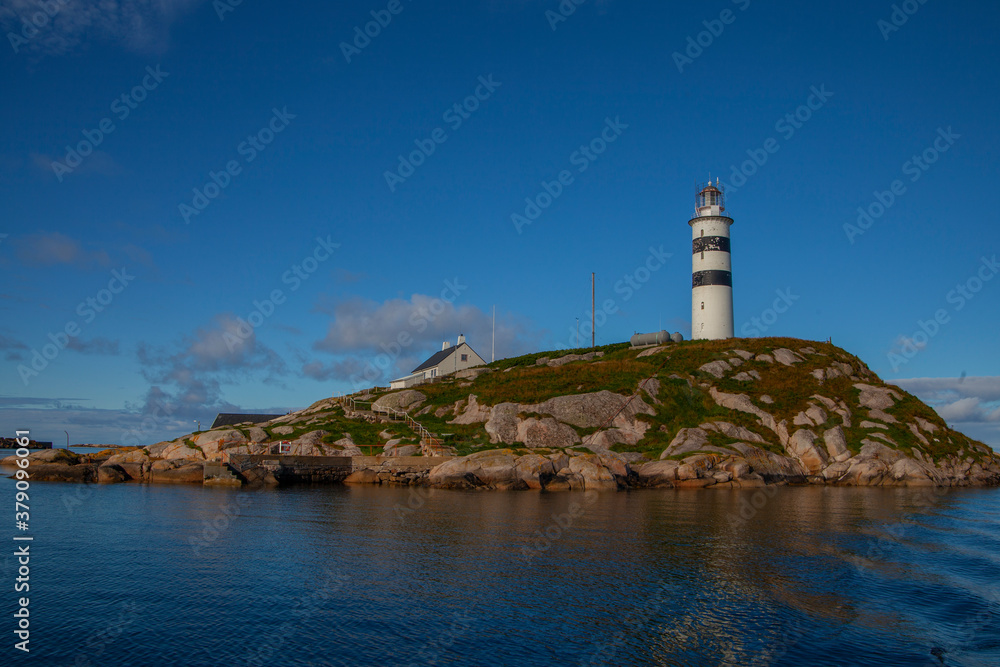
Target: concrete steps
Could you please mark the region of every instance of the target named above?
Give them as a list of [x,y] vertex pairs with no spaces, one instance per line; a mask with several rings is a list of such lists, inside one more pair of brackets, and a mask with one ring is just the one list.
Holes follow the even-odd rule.
[[237,487],[242,486],[243,482],[234,472],[229,465],[225,463],[212,461],[204,463],[203,484],[209,486],[233,486]]

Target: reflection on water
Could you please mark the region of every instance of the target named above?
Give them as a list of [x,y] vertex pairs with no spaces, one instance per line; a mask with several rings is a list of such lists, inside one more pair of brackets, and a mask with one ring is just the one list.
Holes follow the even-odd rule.
[[[785,488],[766,491],[651,491],[599,494],[485,493],[357,487],[313,487],[250,492],[192,487],[121,485],[86,487],[39,483],[32,486],[31,648],[34,664],[153,665],[555,664],[764,665],[1000,665],[1000,513],[995,489],[937,493],[920,490]],[[12,581],[15,564],[4,560],[4,577]],[[3,479],[0,492],[12,497],[12,481]]]

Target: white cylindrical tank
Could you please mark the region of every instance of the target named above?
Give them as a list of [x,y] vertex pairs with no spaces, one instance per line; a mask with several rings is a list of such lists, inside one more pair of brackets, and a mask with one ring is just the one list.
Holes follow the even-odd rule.
[[636,334],[631,337],[630,341],[631,347],[639,347],[653,345],[657,345],[671,342],[671,337],[667,331],[663,330],[662,331],[648,334]]
[[696,198],[696,216],[689,221],[693,236],[692,273],[692,340],[714,340],[734,337],[734,327],[730,241],[730,226],[734,223],[733,219],[725,215],[724,191],[721,185],[709,183],[699,189]]

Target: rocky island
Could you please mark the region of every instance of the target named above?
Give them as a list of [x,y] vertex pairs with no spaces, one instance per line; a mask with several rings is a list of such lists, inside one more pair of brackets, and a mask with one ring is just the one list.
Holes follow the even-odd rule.
[[[266,422],[191,434],[145,447],[111,449],[85,456],[59,449],[30,454],[32,479],[57,481],[198,483],[244,486],[309,482],[422,485],[463,489],[620,490],[645,487],[726,489],[781,484],[892,486],[979,486],[1000,484],[1000,460],[991,448],[953,430],[927,405],[899,388],[883,382],[860,359],[831,344],[783,338],[679,342],[637,350],[622,343],[592,350],[526,355],[467,370],[414,389],[372,392],[320,400],[307,408]],[[279,456],[275,442],[290,441],[290,450]]]

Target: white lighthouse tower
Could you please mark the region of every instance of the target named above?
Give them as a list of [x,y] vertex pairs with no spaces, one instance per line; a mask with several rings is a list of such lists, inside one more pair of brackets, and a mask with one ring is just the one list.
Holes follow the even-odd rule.
[[692,339],[716,340],[734,337],[734,329],[730,237],[730,226],[734,223],[733,219],[725,215],[724,189],[718,182],[714,185],[710,182],[698,188],[696,199],[696,216],[689,221],[693,235],[692,276]]

